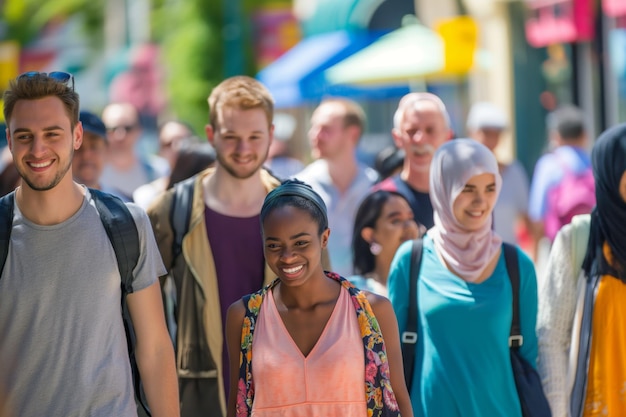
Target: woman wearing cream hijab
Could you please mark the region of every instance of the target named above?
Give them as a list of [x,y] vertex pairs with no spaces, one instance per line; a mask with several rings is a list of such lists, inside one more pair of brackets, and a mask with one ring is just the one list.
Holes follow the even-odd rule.
[[[501,188],[501,179],[495,157],[484,145],[469,139],[455,139],[441,146],[434,155],[430,170],[430,196],[434,210],[434,225],[423,239],[423,248],[417,295],[409,293],[409,274],[411,258],[411,242],[405,243],[398,250],[392,263],[389,279],[389,296],[397,316],[401,334],[406,327],[409,296],[418,298],[418,337],[410,396],[415,416],[497,416],[522,417],[513,375],[508,342],[512,317],[512,291],[502,249],[502,240],[492,229],[492,212]],[[520,353],[530,364],[536,364],[537,342],[535,331],[537,300],[535,271],[531,260],[518,249],[520,280],[521,329],[524,340]]]

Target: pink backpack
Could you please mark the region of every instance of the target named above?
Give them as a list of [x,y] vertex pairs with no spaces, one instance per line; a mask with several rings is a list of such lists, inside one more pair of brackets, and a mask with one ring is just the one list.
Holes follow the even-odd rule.
[[575,173],[563,164],[561,164],[565,172],[563,177],[560,182],[549,189],[547,197],[547,208],[544,220],[545,235],[552,241],[562,226],[570,223],[573,216],[580,214],[585,214],[590,213],[595,206],[596,202],[595,193],[595,184],[592,169],[593,168],[589,167],[579,173]]

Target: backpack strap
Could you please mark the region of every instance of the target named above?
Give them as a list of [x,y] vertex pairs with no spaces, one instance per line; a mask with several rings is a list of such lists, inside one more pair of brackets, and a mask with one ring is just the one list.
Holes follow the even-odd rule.
[[12,192],[0,198],[0,277],[4,268],[8,254],[10,238],[12,229],[12,224],[14,212],[14,197],[15,193],[13,190]]
[[509,341],[509,348],[520,348],[523,344],[523,337],[521,333],[519,293],[520,285],[519,262],[517,251],[517,248],[513,245],[503,242],[503,248],[506,266],[512,289],[512,320]]
[[137,399],[149,417],[151,413],[142,386],[135,354],[136,336],[126,300],[126,295],[134,291],[133,286],[134,270],[139,260],[140,252],[139,233],[133,217],[125,203],[119,198],[110,194],[94,189],[89,189],[99,215],[115,253],[121,279],[122,296],[121,303],[122,313],[133,380],[133,385]]
[[398,192],[405,196],[411,208],[416,207],[418,204],[415,195],[413,191],[409,186],[400,176],[401,175],[397,175],[391,178],[393,182],[396,187],[397,192]]
[[587,375],[589,368],[589,357],[591,348],[593,325],[593,313],[597,288],[601,280],[601,276],[597,272],[597,260],[594,260],[591,270],[591,276],[586,279],[581,283],[584,287],[583,299],[582,316],[580,324],[580,329],[578,333],[578,340],[572,340],[571,343],[578,343],[578,353],[575,359],[574,378],[570,396],[570,415],[578,417],[583,415],[584,403],[586,398],[587,382]]
[[174,240],[172,248],[172,263],[182,253],[182,241],[189,228],[195,183],[197,177],[193,176],[174,185],[174,196],[170,213],[170,221],[174,236]]
[[409,275],[409,305],[406,329],[401,336],[401,345],[403,360],[405,380],[410,393],[413,376],[413,372],[415,360],[415,345],[418,338],[417,327],[418,313],[417,298],[418,294],[417,283],[419,277],[423,247],[423,240],[419,238],[412,241]]
[[103,225],[110,240],[114,250],[122,280],[122,288],[125,293],[133,293],[133,271],[138,262],[140,252],[138,232],[135,222],[130,212],[123,201],[117,197],[99,190],[89,189],[101,219]]

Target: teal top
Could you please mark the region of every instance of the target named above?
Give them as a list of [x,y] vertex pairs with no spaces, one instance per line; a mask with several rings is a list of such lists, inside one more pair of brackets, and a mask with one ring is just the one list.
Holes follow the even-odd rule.
[[[412,386],[410,394],[415,416],[477,417],[494,416],[521,417],[521,411],[512,371],[508,342],[512,317],[512,291],[506,268],[503,251],[492,275],[480,284],[468,283],[449,271],[435,253],[433,241],[425,235],[418,290],[418,337]],[[520,350],[523,357],[536,367],[537,351],[537,340],[535,329],[537,310],[537,287],[534,266],[531,260],[518,248],[520,275],[520,322],[524,342]],[[412,241],[407,241],[400,246],[392,263],[388,282],[389,296],[397,317],[401,334],[406,327],[408,306],[410,256]]]

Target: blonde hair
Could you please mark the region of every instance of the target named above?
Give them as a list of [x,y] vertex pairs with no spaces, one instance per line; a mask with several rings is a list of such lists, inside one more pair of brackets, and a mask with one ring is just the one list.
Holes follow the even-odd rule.
[[246,76],[234,76],[223,81],[214,88],[208,98],[209,110],[209,121],[213,129],[217,129],[218,113],[225,107],[232,107],[246,110],[259,108],[263,110],[267,118],[268,126],[272,124],[274,113],[274,102],[270,92],[263,84],[253,78]]

